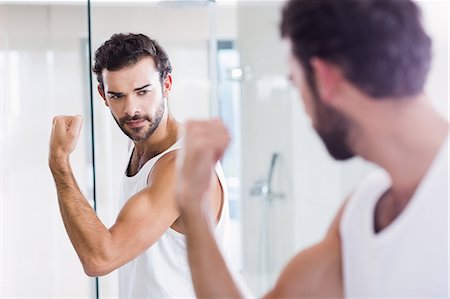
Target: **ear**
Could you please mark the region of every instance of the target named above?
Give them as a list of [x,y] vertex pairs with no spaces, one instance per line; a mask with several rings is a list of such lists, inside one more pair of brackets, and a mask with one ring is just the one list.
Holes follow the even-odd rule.
[[106,97],[104,91],[104,90],[101,84],[98,84],[97,89],[101,97],[103,98],[105,105],[109,107],[109,105],[106,99]]
[[320,99],[321,99],[327,104],[333,105],[333,100],[336,96],[338,92],[339,86],[342,81],[342,75],[339,69],[335,65],[318,58],[312,58],[310,62],[314,72],[317,87]]
[[166,77],[163,83],[163,97],[168,98],[172,87],[172,81],[173,79],[171,74],[169,72]]

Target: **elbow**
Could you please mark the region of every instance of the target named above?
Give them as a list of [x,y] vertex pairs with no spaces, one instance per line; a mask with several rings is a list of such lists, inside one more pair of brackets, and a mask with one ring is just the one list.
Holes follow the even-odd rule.
[[98,277],[106,275],[110,273],[114,270],[111,266],[111,263],[106,262],[106,261],[99,258],[91,258],[87,260],[82,262],[83,268],[86,275],[92,277]]
[[98,277],[106,275],[110,273],[117,268],[117,260],[118,256],[112,248],[114,248],[113,244],[108,240],[106,238],[102,238],[96,242],[95,246],[87,246],[83,248],[84,250],[77,251],[79,257],[83,267],[85,274],[90,277]]

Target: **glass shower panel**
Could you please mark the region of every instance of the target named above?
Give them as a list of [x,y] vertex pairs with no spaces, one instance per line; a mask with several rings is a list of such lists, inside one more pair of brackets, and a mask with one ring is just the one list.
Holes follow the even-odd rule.
[[[141,2],[91,0],[92,50],[93,54],[100,45],[116,33],[142,33],[158,41],[168,54],[173,68],[173,88],[169,97],[169,107],[176,119],[181,122],[191,118],[202,119],[209,118],[212,110],[210,96],[212,92],[212,83],[210,78],[211,58],[210,54],[211,40],[211,28],[210,23],[211,1],[147,1]],[[94,97],[96,182],[97,196],[97,211],[100,218],[107,227],[113,226],[119,211],[119,196],[121,179],[127,163],[127,154],[130,141],[120,130],[97,91],[97,82],[94,75],[93,89]],[[113,297],[118,296],[118,274],[116,270],[109,275],[99,278],[99,290],[100,298]]]
[[48,145],[53,116],[61,114],[81,114],[86,122],[77,147],[71,158],[72,166],[80,187],[84,194],[89,195],[92,187],[89,121],[89,93],[87,31],[87,2],[80,1],[73,5],[56,4],[49,2],[3,1],[0,7],[1,53],[1,186],[0,190],[1,236],[1,265],[0,290],[2,298],[34,297],[47,298],[75,297],[80,298],[93,298],[95,291],[94,280],[86,276],[65,231],[59,210],[55,186],[48,165]]
[[[243,250],[242,254],[243,268],[248,277],[248,281],[257,296],[269,290],[281,268],[292,254],[294,245],[292,241],[293,218],[292,183],[292,145],[290,137],[292,133],[291,123],[292,117],[292,92],[287,80],[287,69],[278,29],[280,10],[283,2],[275,1],[239,2],[237,9],[237,48],[239,52],[243,77],[241,81],[241,168],[242,230]],[[283,197],[274,196],[281,193]],[[272,158],[274,162],[271,168]]]
[[[235,261],[256,296],[260,296],[273,286],[282,268],[296,252],[321,238],[345,193],[342,183],[350,180],[342,176],[351,168],[358,173],[365,171],[359,164],[349,167],[345,170],[328,156],[310,124],[307,116],[303,110],[298,93],[288,81],[287,59],[279,31],[279,26],[283,1],[238,1],[233,3],[217,2],[217,32],[226,33],[224,39],[219,39],[219,100],[220,114],[232,132],[233,142],[223,162],[229,181],[230,194],[235,194],[236,219],[232,219],[238,240],[232,240],[239,246]],[[324,175],[331,178],[327,188],[320,188]],[[233,202],[230,197],[230,208]]]
[[235,262],[252,290],[258,296],[265,292],[274,282],[274,278],[286,261],[292,254],[294,245],[292,241],[293,203],[291,199],[292,189],[292,147],[291,136],[292,105],[293,101],[292,92],[287,80],[287,70],[278,31],[279,18],[282,1],[239,1],[233,2],[217,2],[217,32],[223,36],[219,41],[219,104],[221,116],[227,124],[232,133],[233,141],[224,162],[224,167],[229,180],[230,190],[235,192],[235,202],[230,201],[230,207],[235,207],[235,228],[239,230],[238,239],[233,242],[239,245]]

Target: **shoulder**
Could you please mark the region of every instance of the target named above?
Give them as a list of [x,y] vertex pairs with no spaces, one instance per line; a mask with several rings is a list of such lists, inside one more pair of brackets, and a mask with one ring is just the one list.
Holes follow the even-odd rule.
[[336,215],[325,238],[320,242],[315,245],[308,248],[299,253],[291,260],[283,271],[274,289],[267,296],[267,298],[282,298],[317,297],[317,296],[324,297],[341,298],[343,293],[342,286],[342,274],[341,247],[339,231],[339,227],[342,216],[344,212],[347,200],[346,200]]
[[148,186],[154,185],[156,183],[164,181],[167,183],[167,181],[173,181],[175,178],[176,165],[176,161],[178,153],[178,150],[173,150],[163,155],[163,156],[158,159],[148,175],[148,181],[147,179]]
[[391,184],[391,179],[389,174],[384,170],[380,168],[370,173],[365,177],[363,179],[356,187],[353,192],[353,196],[350,200],[350,202],[354,201],[356,197],[357,198],[364,194],[365,196],[368,192],[371,193],[383,189],[388,188]]
[[175,149],[171,151],[167,153],[166,153],[161,157],[158,160],[155,164],[154,169],[159,167],[160,168],[163,166],[174,165],[175,162],[179,151],[179,149]]

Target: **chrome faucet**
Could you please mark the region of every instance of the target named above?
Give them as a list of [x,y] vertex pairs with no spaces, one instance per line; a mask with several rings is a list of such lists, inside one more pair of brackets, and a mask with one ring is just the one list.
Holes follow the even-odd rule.
[[276,165],[279,158],[279,154],[275,152],[272,155],[269,171],[267,178],[264,180],[259,180],[255,181],[252,188],[251,189],[250,193],[252,196],[256,196],[261,197],[264,199],[268,199],[269,200],[277,198],[283,198],[285,194],[279,193],[274,193],[272,190],[273,186],[272,186],[274,170]]

